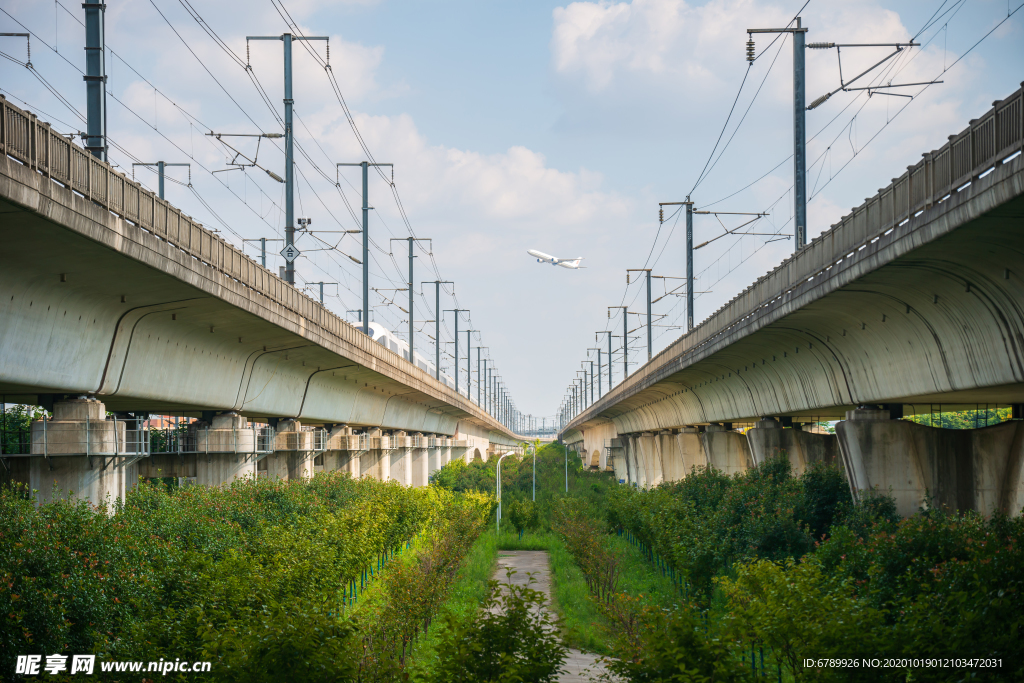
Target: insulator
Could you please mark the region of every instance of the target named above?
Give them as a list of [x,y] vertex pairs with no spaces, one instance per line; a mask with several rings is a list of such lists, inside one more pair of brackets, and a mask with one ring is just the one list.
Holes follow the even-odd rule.
[[746,44],[746,57],[747,61],[752,62],[755,60],[755,44],[752,38],[749,38]]
[[663,207],[659,207],[659,223],[663,223],[664,222],[663,211]]
[[812,42],[806,44],[806,48],[813,49],[826,49],[830,48],[835,47],[835,43],[829,42]]
[[829,93],[820,97],[812,102],[807,108],[808,110],[812,110],[819,106],[825,102],[831,97],[831,93]]

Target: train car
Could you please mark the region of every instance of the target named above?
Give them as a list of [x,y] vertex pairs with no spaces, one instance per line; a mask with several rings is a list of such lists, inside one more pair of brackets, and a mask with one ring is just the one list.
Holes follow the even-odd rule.
[[[405,360],[409,361],[409,344],[404,340],[399,338],[390,330],[378,323],[371,322],[368,326],[370,335],[373,340],[397,354],[401,355]],[[435,364],[427,359],[417,352],[413,352],[415,365],[432,376],[435,375]],[[447,373],[441,373],[441,380],[446,386],[454,388],[454,381]]]

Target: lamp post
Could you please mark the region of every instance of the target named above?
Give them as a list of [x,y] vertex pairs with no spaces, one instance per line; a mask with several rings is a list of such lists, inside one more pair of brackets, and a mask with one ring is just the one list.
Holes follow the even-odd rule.
[[497,471],[496,492],[498,504],[496,527],[496,534],[500,535],[500,524],[502,509],[501,502],[502,498],[501,473],[501,463],[504,458],[512,454],[510,451],[500,456],[497,465]]

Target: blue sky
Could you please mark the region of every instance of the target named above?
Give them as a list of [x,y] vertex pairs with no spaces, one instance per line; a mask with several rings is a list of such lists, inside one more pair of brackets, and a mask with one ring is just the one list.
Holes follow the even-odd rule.
[[[716,206],[723,211],[771,211],[756,231],[785,233],[791,210],[791,46],[758,37],[759,60],[749,67],[744,59],[745,28],[786,24],[803,2],[640,0],[622,3],[303,1],[283,5],[305,34],[331,36],[331,64],[358,127],[377,160],[394,162],[396,187],[416,236],[432,238],[433,260],[444,279],[454,280],[458,306],[471,309],[472,322],[521,411],[551,416],[599,330],[622,328],[605,307],[626,301],[642,311],[639,286],[626,287],[625,270],[653,261],[656,275],[683,276],[682,229],[658,228],[657,202],[680,200],[695,186],[747,69],[749,74],[724,138],[732,141],[692,197],[701,206],[731,194],[767,173],[764,179]],[[812,0],[801,13],[809,41],[890,42],[917,38],[926,45],[901,55],[883,82],[943,80],[944,84],[904,90],[915,99],[842,93],[808,114],[810,171],[809,234],[814,236],[1019,85],[1024,71],[1024,10],[1006,21],[967,55],[966,51],[1021,4],[1019,0],[850,1],[839,3]],[[204,135],[203,126],[229,132],[279,131],[274,116],[243,71],[201,28],[179,0],[131,0],[108,5],[107,42],[118,56],[109,58],[110,137],[138,160],[192,161],[192,189],[169,183],[167,198],[238,245],[242,239],[280,236],[282,187],[260,172],[208,173],[225,167],[226,152]],[[297,139],[312,159],[299,158],[299,211],[325,231],[358,227],[344,202],[359,206],[354,171],[334,187],[334,162],[362,160],[362,153],[318,62],[296,50]],[[83,53],[80,3],[13,0],[4,4],[0,31],[22,31],[11,16],[34,32],[32,64],[78,110],[84,113]],[[792,243],[754,236],[722,239],[697,254],[698,322],[790,253]],[[390,300],[405,279],[402,244],[389,256],[389,238],[409,235],[387,185],[378,177],[371,182],[375,252],[371,272],[376,319],[405,334],[405,314]],[[288,28],[271,1],[192,4],[238,59],[245,60],[245,36],[279,34]],[[301,282],[339,281],[342,287],[327,287],[327,305],[340,314],[359,306],[359,268],[344,256],[361,250],[355,237],[347,236],[334,252],[313,252],[318,244],[305,236],[298,270]],[[82,124],[26,70],[5,59],[0,88],[19,105],[24,101],[62,131],[79,130]],[[280,43],[251,43],[251,65],[279,113],[282,99]],[[808,51],[808,101],[839,85],[835,50]],[[656,304],[655,353],[680,335],[683,298],[669,295]],[[576,272],[538,264],[524,253],[530,247],[565,257],[585,256],[586,268]],[[885,54],[879,49],[843,51],[843,74],[858,72]],[[262,146],[259,162],[281,173],[282,157],[274,146]],[[700,242],[723,231],[710,216],[694,226]],[[417,321],[433,318],[433,292],[417,300]],[[418,324],[417,348],[432,351],[432,325]],[[0,50],[24,60],[24,42],[4,37]],[[427,253],[420,254],[417,281],[435,278]],[[117,150],[111,157],[130,174],[132,158]],[[631,344],[631,359],[647,355],[639,338]],[[155,187],[153,174],[137,168],[137,179]],[[238,104],[234,103],[198,62],[197,55]]]

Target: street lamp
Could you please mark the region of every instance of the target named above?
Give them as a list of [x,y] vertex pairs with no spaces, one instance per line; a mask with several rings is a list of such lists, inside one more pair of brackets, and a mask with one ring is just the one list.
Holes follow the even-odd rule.
[[502,491],[501,486],[501,461],[513,453],[511,451],[500,456],[497,465],[496,493],[498,504],[496,527],[496,534],[500,535],[501,503],[501,495]]

